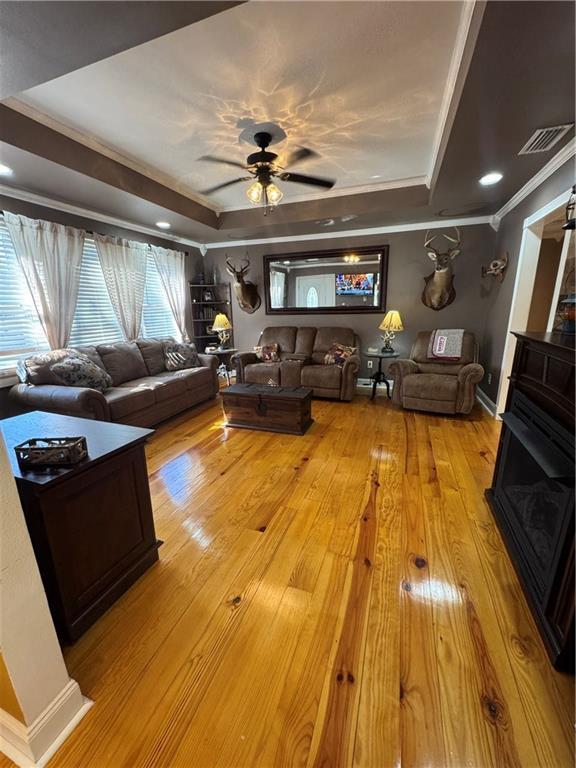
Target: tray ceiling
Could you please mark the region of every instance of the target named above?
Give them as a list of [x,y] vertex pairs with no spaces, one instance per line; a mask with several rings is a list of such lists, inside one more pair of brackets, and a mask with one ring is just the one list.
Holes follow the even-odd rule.
[[[267,120],[278,124],[287,132],[288,139],[274,148],[281,156],[295,146],[310,146],[322,157],[302,164],[298,171],[337,178],[334,194],[412,183],[430,174],[433,149],[462,7],[460,2],[411,3],[397,2],[276,2],[244,4],[19,94],[20,109],[43,113],[43,120],[138,169],[181,192],[197,199],[201,189],[236,177],[236,169],[196,161],[201,154],[212,153],[243,162],[251,147],[238,138],[244,127]],[[210,196],[209,204],[222,210],[248,206],[242,184]],[[299,185],[282,183],[287,202],[327,196]]]

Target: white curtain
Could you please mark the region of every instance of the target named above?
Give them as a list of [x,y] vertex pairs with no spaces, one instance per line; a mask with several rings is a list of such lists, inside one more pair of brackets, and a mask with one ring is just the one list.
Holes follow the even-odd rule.
[[284,298],[286,273],[274,270],[270,273],[270,291],[271,305],[272,309],[279,309],[284,307]]
[[186,326],[186,289],[185,266],[185,253],[156,246],[151,246],[152,253],[175,321],[184,342],[188,337]]
[[94,238],[107,289],[115,314],[127,340],[138,338],[141,327],[146,278],[146,265],[149,248],[146,244],[108,237],[95,234]]
[[77,301],[80,277],[81,263],[85,232],[74,228],[40,220],[35,220],[5,212],[4,219],[12,241],[17,258],[30,290],[37,313],[51,349],[59,349],[67,346],[70,337]]

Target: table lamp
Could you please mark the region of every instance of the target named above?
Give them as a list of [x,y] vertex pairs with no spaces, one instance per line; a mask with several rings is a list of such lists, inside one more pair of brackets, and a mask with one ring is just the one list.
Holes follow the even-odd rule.
[[225,348],[227,343],[230,338],[232,326],[227,316],[223,313],[218,313],[215,318],[212,327],[212,331],[217,333],[219,338],[221,348]]
[[394,353],[394,350],[390,342],[395,338],[395,333],[404,330],[399,312],[396,310],[389,310],[386,314],[378,328],[385,333],[380,337],[385,341],[381,351],[384,354]]

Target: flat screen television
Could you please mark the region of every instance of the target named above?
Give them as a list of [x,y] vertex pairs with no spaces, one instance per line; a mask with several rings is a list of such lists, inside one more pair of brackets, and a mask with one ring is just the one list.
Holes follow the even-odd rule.
[[359,273],[355,274],[336,274],[336,296],[370,296],[374,295],[374,273]]

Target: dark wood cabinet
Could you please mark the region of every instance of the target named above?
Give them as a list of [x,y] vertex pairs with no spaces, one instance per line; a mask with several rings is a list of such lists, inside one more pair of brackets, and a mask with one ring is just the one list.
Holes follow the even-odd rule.
[[[7,445],[24,513],[57,632],[63,642],[73,642],[128,589],[140,575],[158,559],[158,543],[155,534],[144,450],[145,441],[152,434],[151,430],[39,412],[34,412],[2,421],[1,425]],[[34,437],[81,436],[87,439],[89,457],[74,467],[45,471],[26,471],[19,467],[13,451],[14,445]]]
[[573,669],[574,655],[574,338],[552,334],[517,334],[517,344],[509,391],[492,486],[485,493],[501,531],[553,663],[559,669]]

